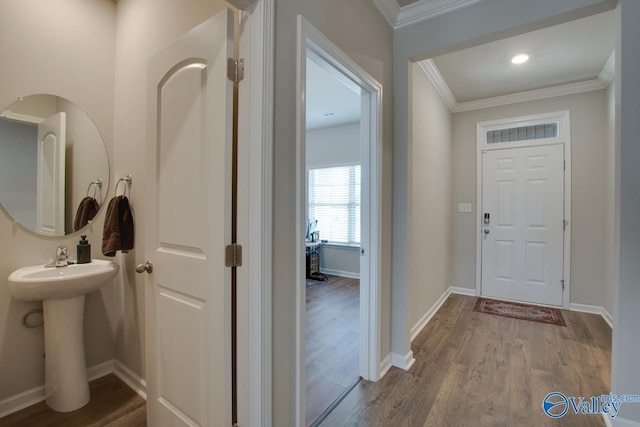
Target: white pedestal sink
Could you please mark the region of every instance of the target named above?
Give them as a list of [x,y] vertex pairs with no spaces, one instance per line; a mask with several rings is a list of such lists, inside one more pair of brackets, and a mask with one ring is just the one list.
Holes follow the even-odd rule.
[[15,271],[8,278],[9,289],[15,299],[26,301],[43,301],[45,340],[45,384],[47,405],[56,411],[67,412],[75,410],[85,405],[90,398],[84,349],[83,328],[85,295],[99,288],[115,277],[118,271],[118,265],[111,261],[93,259],[91,263],[48,268],[41,266],[24,267]]

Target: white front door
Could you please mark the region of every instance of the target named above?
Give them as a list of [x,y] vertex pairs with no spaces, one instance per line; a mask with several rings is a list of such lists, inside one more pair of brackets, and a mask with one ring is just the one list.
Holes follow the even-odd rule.
[[231,239],[231,172],[233,101],[233,83],[227,79],[227,59],[233,57],[233,12],[225,10],[197,27],[148,60],[148,200],[146,220],[146,253],[153,266],[146,283],[146,335],[148,422],[149,426],[231,426],[231,301],[230,297],[231,273],[225,266],[225,246]]
[[550,305],[562,306],[563,299],[564,189],[564,148],[562,144],[521,148],[490,150],[482,152],[482,213],[483,220],[480,231],[482,235],[482,295]]
[[36,232],[54,236],[65,236],[65,186],[66,112],[61,112],[52,116],[38,125],[37,172]]

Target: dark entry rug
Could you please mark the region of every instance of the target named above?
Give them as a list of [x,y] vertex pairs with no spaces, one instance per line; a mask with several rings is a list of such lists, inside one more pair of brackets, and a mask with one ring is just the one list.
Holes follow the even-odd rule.
[[560,310],[552,308],[536,306],[518,303],[501,301],[484,298],[477,298],[473,311],[501,316],[526,320],[566,327],[566,324]]

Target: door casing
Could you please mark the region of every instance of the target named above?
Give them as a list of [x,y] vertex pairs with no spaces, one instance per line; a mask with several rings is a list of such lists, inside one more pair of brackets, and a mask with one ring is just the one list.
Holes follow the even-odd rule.
[[362,95],[361,134],[362,160],[362,194],[368,194],[368,205],[365,196],[362,200],[362,212],[368,210],[369,215],[363,215],[361,243],[362,250],[360,280],[368,282],[369,286],[361,287],[360,298],[360,375],[367,380],[376,381],[381,377],[380,356],[381,309],[381,262],[382,162],[382,86],[376,80],[299,14],[298,19],[298,33],[296,117],[296,241],[297,245],[296,252],[296,393],[296,421],[299,426],[304,425],[305,391],[305,305],[306,301],[304,248],[305,243],[306,193],[306,114],[305,97],[307,56],[314,56],[329,65],[337,77],[350,80],[352,84],[359,85]]
[[[570,309],[570,290],[571,286],[570,267],[571,239],[571,148],[570,123],[570,111],[562,111],[508,118],[482,122],[478,122],[476,126],[476,173],[476,180],[477,184],[476,197],[476,296],[482,295],[482,237],[481,232],[483,223],[482,202],[483,170],[482,153],[485,151],[508,148],[515,148],[530,147],[545,144],[563,144],[565,156],[564,205],[564,217],[566,226],[564,231],[563,272],[565,286],[563,294],[563,308]],[[486,138],[487,131],[508,128],[540,124],[558,122],[558,135],[554,138],[546,138],[542,140],[532,140],[494,144],[488,144]]]

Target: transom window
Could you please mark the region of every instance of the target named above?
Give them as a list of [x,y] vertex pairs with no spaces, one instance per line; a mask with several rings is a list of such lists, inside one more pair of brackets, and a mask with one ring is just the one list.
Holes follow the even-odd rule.
[[361,177],[361,165],[344,166],[309,169],[308,176],[308,214],[310,221],[317,221],[316,230],[320,231],[320,239],[335,243],[352,244],[360,244],[360,238]]

